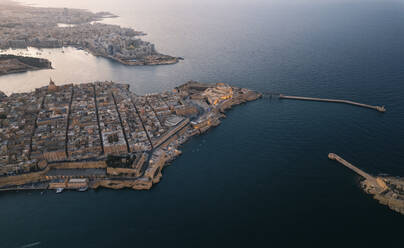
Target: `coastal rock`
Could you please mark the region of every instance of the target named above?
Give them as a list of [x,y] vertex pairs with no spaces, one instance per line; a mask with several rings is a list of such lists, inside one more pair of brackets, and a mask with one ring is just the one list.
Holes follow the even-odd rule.
[[6,97],[7,99],[7,96],[4,92],[0,91],[0,101],[3,101]]

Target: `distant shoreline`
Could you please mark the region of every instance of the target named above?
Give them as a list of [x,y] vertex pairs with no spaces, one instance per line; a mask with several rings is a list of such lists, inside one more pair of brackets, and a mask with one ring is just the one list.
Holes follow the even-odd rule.
[[0,55],[0,76],[11,74],[24,72],[45,69],[52,69],[52,66],[50,61],[46,59],[40,58],[21,56],[11,55],[5,54],[7,55]]
[[[43,48],[51,48],[74,47],[80,49],[85,50],[95,56],[99,56],[111,59],[122,64],[134,66],[149,65],[164,65],[177,63],[184,58],[162,54],[157,51],[154,44],[137,38],[146,34],[140,31],[136,31],[131,28],[124,28],[118,25],[106,24],[97,22],[107,18],[114,18],[119,17],[109,12],[100,12],[94,13],[88,10],[79,9],[36,7],[28,6],[18,2],[7,1],[5,2],[0,2],[0,25],[0,49],[24,49],[28,47]],[[21,36],[22,32],[25,36]]]

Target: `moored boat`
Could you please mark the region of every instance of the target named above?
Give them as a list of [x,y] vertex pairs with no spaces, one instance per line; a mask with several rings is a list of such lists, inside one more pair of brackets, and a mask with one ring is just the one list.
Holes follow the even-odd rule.
[[78,189],[79,192],[83,192],[88,190],[88,189],[87,185],[86,187],[82,187]]
[[57,188],[56,191],[57,195],[59,193],[62,193],[64,189],[65,188]]

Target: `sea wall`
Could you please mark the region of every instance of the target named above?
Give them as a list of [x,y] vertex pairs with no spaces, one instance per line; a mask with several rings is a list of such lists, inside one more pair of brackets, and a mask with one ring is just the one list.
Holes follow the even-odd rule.
[[151,188],[152,186],[152,181],[148,179],[142,178],[135,180],[100,180],[93,183],[93,184],[89,186],[94,189],[101,188],[117,189],[130,188],[137,190],[147,190]]

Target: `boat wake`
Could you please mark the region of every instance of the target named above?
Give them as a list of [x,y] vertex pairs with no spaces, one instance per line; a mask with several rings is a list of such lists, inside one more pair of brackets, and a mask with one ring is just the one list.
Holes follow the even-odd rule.
[[24,245],[19,248],[27,248],[34,247],[41,244],[41,242],[37,241],[39,242],[36,242]]

